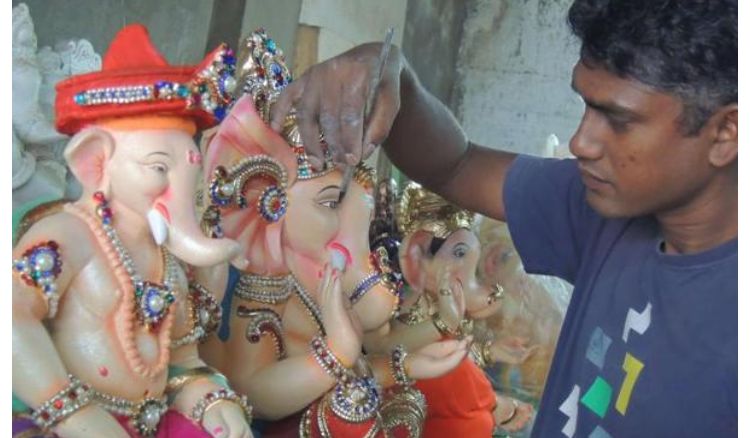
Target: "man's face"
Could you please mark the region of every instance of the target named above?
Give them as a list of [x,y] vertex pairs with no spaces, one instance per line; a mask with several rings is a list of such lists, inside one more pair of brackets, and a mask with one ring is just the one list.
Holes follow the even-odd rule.
[[588,202],[599,213],[608,217],[629,217],[666,212],[685,206],[696,196],[713,172],[708,159],[708,153],[711,142],[704,128],[696,136],[685,136],[679,126],[683,105],[677,97],[657,91],[643,83],[618,77],[599,67],[587,65],[579,61],[574,69],[572,86],[586,104],[586,109],[577,131],[570,142],[570,152],[577,157]]

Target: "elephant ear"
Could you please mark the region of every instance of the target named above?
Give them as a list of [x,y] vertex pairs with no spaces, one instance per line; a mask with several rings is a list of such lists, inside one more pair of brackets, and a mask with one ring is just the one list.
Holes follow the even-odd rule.
[[417,230],[405,236],[399,249],[399,263],[406,283],[416,290],[422,290],[427,286],[425,283],[427,279],[425,269],[424,262],[428,256],[430,243],[433,237],[429,232],[422,230]]
[[[287,271],[281,244],[281,233],[284,221],[283,215],[275,222],[263,217],[257,205],[262,194],[273,185],[284,191],[295,182],[297,173],[296,159],[291,148],[284,139],[268,127],[258,115],[248,95],[239,100],[211,138],[206,149],[204,175],[208,203],[219,209],[223,234],[238,242],[250,264],[246,269],[253,272],[267,274],[279,274]],[[227,184],[231,191],[226,191],[217,196],[218,190]]]
[[64,152],[64,156],[73,174],[79,181],[86,192],[92,192],[103,189],[108,185],[106,167],[114,152],[115,140],[107,131],[94,127],[90,127],[76,134],[69,142]]

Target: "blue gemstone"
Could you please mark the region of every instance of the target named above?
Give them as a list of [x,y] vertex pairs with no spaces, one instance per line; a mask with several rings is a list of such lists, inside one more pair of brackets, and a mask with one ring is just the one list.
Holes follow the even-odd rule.
[[159,89],[167,87],[169,87],[169,82],[165,81],[157,81],[155,85],[156,88]]
[[275,54],[277,48],[276,44],[274,40],[269,38],[268,40],[267,38],[266,46],[269,52],[273,54]]
[[216,119],[220,121],[224,118],[226,114],[226,110],[225,107],[217,107],[214,111],[214,115]]
[[177,93],[180,97],[185,98],[189,97],[190,93],[188,87],[187,87],[183,85],[179,85],[177,89]]
[[270,67],[271,67],[271,70],[274,75],[280,75],[282,72],[282,68],[276,63],[272,63]]
[[15,265],[15,269],[18,271],[20,271],[24,270],[25,266],[25,263],[21,262],[20,262]]
[[233,55],[229,54],[225,54],[223,57],[223,62],[228,65],[234,65],[235,63],[235,58]]
[[76,104],[80,105],[84,105],[86,102],[86,97],[84,93],[79,93],[75,95],[74,100]]

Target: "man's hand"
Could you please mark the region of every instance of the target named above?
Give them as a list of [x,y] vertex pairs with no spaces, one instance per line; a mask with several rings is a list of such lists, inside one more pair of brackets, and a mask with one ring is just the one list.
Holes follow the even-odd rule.
[[400,75],[405,64],[399,49],[395,45],[391,47],[371,113],[366,121],[364,111],[372,78],[377,74],[378,60],[383,43],[368,43],[356,47],[338,56],[309,68],[304,75],[286,87],[271,111],[271,126],[275,131],[280,132],[285,117],[294,108],[300,133],[311,164],[319,171],[323,162],[323,151],[318,139],[321,132],[327,144],[337,165],[353,165],[368,157],[387,137],[400,106]]

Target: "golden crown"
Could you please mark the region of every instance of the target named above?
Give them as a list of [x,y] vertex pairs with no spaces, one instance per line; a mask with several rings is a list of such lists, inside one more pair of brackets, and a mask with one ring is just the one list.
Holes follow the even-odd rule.
[[411,182],[403,190],[398,207],[397,220],[399,231],[405,236],[419,230],[424,230],[440,238],[446,238],[452,233],[460,229],[471,229],[474,219],[473,213],[458,207],[434,193],[429,191],[415,182]]
[[[239,82],[243,86],[239,87],[241,94],[248,94],[252,96],[255,107],[261,117],[266,123],[270,123],[270,111],[283,89],[293,81],[290,71],[286,65],[282,50],[277,47],[275,41],[268,37],[264,29],[258,29],[250,34],[245,40],[239,54],[239,67],[236,74]],[[325,158],[322,171],[314,172],[303,145],[296,120],[296,111],[293,109],[285,118],[281,132],[282,136],[292,148],[297,157],[297,177],[302,180],[309,179],[324,175],[335,169],[330,152],[322,136],[319,138],[325,154]]]

